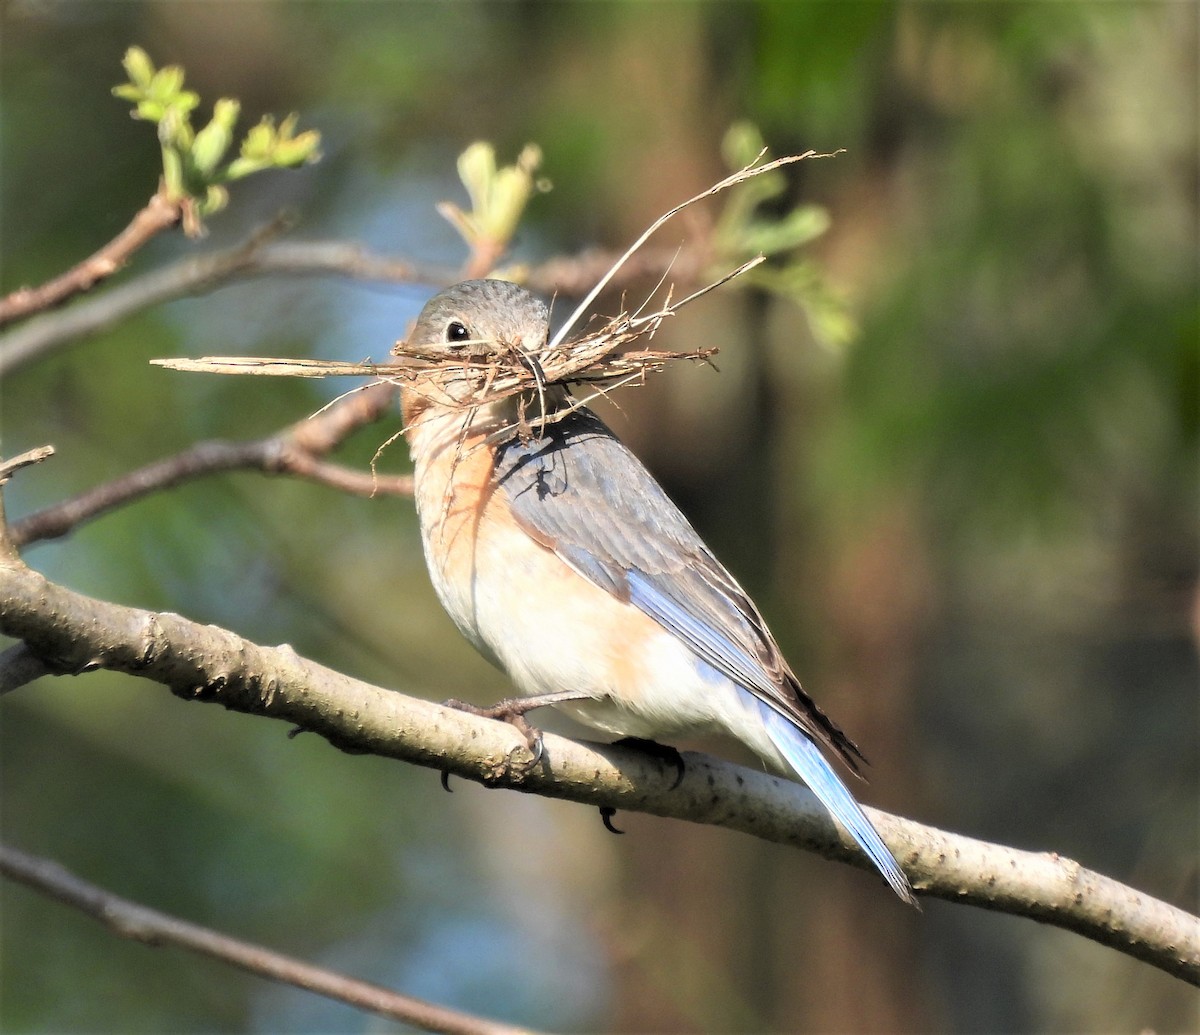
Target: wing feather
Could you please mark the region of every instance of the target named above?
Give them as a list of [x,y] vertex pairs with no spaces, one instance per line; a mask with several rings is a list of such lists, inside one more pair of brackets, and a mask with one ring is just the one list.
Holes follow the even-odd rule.
[[855,773],[863,754],[811,700],[791,671],[755,605],[705,545],[687,520],[641,463],[593,413],[582,408],[546,428],[543,436],[526,442],[516,438],[499,446],[494,475],[518,522],[538,542],[557,553],[573,569],[613,595],[630,602],[682,640],[703,661],[837,753]]

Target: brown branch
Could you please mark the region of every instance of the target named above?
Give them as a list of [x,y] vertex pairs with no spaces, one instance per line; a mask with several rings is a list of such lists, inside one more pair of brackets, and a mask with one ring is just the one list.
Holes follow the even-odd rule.
[[260,231],[233,248],[183,260],[130,281],[60,313],[47,314],[0,336],[0,378],[52,350],[97,334],[146,309],[165,302],[214,290],[236,279],[255,276],[333,274],[359,279],[387,282],[426,282],[445,286],[457,279],[453,270],[445,267],[422,265],[402,259],[371,255],[357,245],[338,242],[288,243],[266,244]]
[[[681,286],[700,283],[712,263],[711,244],[703,238],[690,237],[687,243],[677,247],[645,247],[627,260],[609,286],[609,291],[624,290],[636,285],[658,281],[669,269],[671,279]],[[521,283],[534,292],[551,297],[559,295],[574,298],[581,298],[612,268],[620,254],[610,250],[588,249],[575,255],[553,257],[530,268]]]
[[206,441],[105,483],[14,522],[9,537],[15,546],[61,537],[81,524],[120,506],[201,476],[237,470],[252,470],[307,478],[342,491],[368,496],[378,493],[412,495],[411,476],[375,476],[321,460],[356,429],[381,418],[393,407],[394,388],[388,384],[377,384],[346,398],[313,417],[300,421],[273,435],[249,442]]
[[501,258],[506,253],[508,241],[495,241],[485,238],[475,241],[468,259],[462,268],[461,279],[474,279],[487,277],[493,272]]
[[152,946],[173,945],[203,954],[265,978],[288,984],[427,1031],[464,1035],[513,1035],[528,1031],[470,1015],[333,972],[130,901],[75,876],[59,863],[0,844],[0,873],[79,910],[122,937]]
[[98,251],[71,269],[36,288],[21,287],[0,300],[0,326],[61,304],[75,295],[87,291],[122,268],[136,251],[142,247],[154,236],[177,223],[182,215],[180,202],[168,200],[162,188],[136,214],[126,228]]
[[[53,446],[42,446],[28,451],[6,461],[0,462],[0,489],[8,482],[15,473],[25,467],[42,462],[54,454]],[[0,497],[0,560],[14,562],[18,560],[17,549],[19,545],[12,536],[7,522],[2,494]]]
[[[59,313],[47,314],[0,336],[0,378],[48,352],[95,335],[144,310],[175,299],[207,293],[242,277],[331,275],[388,283],[420,283],[443,288],[462,278],[462,273],[449,267],[416,263],[402,258],[374,255],[357,245],[340,242],[290,242],[266,244],[256,235],[234,248],[190,258],[142,276]],[[609,269],[616,256],[610,252],[590,250],[571,257],[556,257],[529,269],[524,280],[531,289],[547,295],[581,296]],[[611,287],[618,289],[660,277],[669,266],[679,284],[698,282],[708,264],[708,247],[700,241],[680,249],[645,249],[627,263]]]
[[[261,647],[220,628],[200,625],[174,614],[149,612],[95,600],[55,585],[19,563],[0,564],[0,631],[20,639],[54,671],[78,672],[94,666],[149,678],[187,699],[219,703],[232,710],[276,718],[318,733],[338,747],[396,758],[489,783],[558,798],[723,826],[870,869],[870,864],[802,785],[695,753],[686,753],[684,779],[675,787],[675,768],[632,749],[579,743],[545,733],[545,757],[534,768],[508,765],[526,757],[525,739],[512,727],[360,682],[302,658],[289,649]],[[868,814],[920,894],[1026,917],[1073,931],[1200,986],[1200,919],[1055,854],[1022,851],[953,834],[869,808]]]

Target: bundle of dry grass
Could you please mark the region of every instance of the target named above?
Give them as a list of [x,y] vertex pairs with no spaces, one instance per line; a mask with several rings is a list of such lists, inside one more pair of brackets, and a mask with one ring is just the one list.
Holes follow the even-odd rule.
[[[710,362],[719,349],[712,347],[683,352],[631,346],[651,340],[663,321],[700,294],[719,286],[715,284],[674,304],[670,299],[648,314],[650,298],[636,310],[603,320],[596,328],[566,341],[561,334],[534,348],[493,341],[464,341],[452,357],[442,348],[428,349],[400,340],[393,349],[396,365],[386,369],[388,379],[445,406],[471,408],[519,397],[522,435],[530,432],[524,417],[528,402],[538,400],[536,424],[544,426],[598,396],[625,385],[642,385],[648,376],[663,369],[670,361]],[[546,405],[547,394],[553,387],[588,390],[586,396],[550,411]]]
[[[563,341],[561,333],[537,348],[516,348],[506,343],[491,341],[462,342],[463,349],[450,356],[444,349],[425,348],[401,340],[394,345],[392,363],[361,363],[243,357],[153,360],[155,364],[177,370],[298,377],[369,376],[400,386],[451,407],[472,408],[516,397],[540,401],[534,423],[539,426],[554,422],[597,396],[622,386],[638,385],[673,361],[710,362],[719,349],[711,347],[682,352],[630,346],[651,339],[663,322],[683,306],[757,264],[758,259],[679,301],[668,300],[649,313],[650,298],[634,312],[624,311],[575,338]],[[552,411],[544,405],[548,389],[555,387],[588,389],[587,395]],[[524,436],[531,430],[522,404],[519,428]]]
[[[716,347],[682,352],[630,347],[651,339],[663,322],[684,306],[765,261],[761,255],[679,301],[672,301],[670,287],[662,304],[653,304],[670,271],[638,309],[604,320],[598,327],[567,340],[573,328],[588,315],[591,305],[624,263],[668,220],[687,207],[746,180],[816,154],[809,152],[761,164],[762,154],[749,165],[664,214],[643,233],[586,296],[556,334],[540,347],[518,349],[499,342],[463,342],[467,348],[453,355],[399,341],[393,350],[394,361],[381,364],[236,357],[154,360],[150,362],[172,369],[216,373],[311,377],[340,376],[374,377],[415,391],[445,405],[468,408],[520,397],[518,429],[526,436],[532,428],[526,418],[529,400],[538,400],[533,424],[543,426],[617,387],[640,384],[672,361],[710,362]],[[548,389],[585,387],[588,394],[553,409],[546,407]]]

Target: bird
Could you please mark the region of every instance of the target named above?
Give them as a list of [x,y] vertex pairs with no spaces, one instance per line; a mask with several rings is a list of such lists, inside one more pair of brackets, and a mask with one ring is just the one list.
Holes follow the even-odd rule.
[[[414,471],[414,494],[425,558],[437,598],[467,640],[512,679],[526,710],[552,704],[585,724],[611,735],[657,743],[678,736],[718,733],[742,742],[775,772],[800,779],[859,846],[901,900],[917,905],[908,878],[825,754],[838,758],[856,775],[865,756],[803,690],[757,607],[642,463],[593,412],[572,399],[565,385],[540,383],[540,405],[555,418],[518,428],[514,398],[468,404],[467,378],[428,392],[415,383],[401,390],[401,408]],[[491,353],[534,357],[549,338],[549,310],[543,301],[511,281],[474,278],[434,294],[421,311],[405,344],[448,364],[479,362]]]

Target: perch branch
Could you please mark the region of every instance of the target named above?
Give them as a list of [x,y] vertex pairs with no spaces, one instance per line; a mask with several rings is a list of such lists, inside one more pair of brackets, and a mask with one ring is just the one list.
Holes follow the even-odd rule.
[[[292,649],[261,647],[220,628],[197,624],[177,615],[140,610],[92,599],[55,584],[19,563],[0,564],[0,631],[20,639],[55,672],[78,672],[98,667],[156,680],[184,699],[215,702],[233,710],[275,718],[319,734],[338,747],[396,758],[499,786],[575,801],[724,826],[867,868],[870,864],[840,832],[804,786],[695,753],[687,753],[684,779],[674,787],[675,769],[632,749],[577,742],[545,734],[545,758],[530,770],[505,764],[526,750],[524,738],[511,727],[363,683],[299,657]],[[1055,854],[1021,851],[943,831],[869,808],[869,816],[921,894],[1022,916],[1070,930],[1200,985],[1200,919]]]

